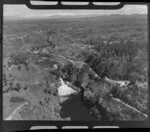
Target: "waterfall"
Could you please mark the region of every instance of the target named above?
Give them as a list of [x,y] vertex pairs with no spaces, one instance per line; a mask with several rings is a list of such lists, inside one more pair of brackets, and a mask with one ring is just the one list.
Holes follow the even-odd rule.
[[72,94],[76,94],[77,92],[78,91],[74,90],[70,87],[66,85],[62,78],[60,78],[61,84],[61,85],[58,89],[58,95],[61,96],[68,96]]

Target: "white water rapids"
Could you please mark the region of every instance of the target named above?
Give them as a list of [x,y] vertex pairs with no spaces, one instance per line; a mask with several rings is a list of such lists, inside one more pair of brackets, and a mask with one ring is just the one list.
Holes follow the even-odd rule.
[[76,94],[78,92],[74,90],[70,87],[66,85],[62,78],[60,78],[61,84],[61,85],[58,89],[58,95],[61,96],[68,96],[72,94]]

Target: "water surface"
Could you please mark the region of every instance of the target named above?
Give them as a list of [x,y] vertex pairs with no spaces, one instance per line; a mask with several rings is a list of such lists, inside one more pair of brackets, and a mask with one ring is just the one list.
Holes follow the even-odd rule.
[[90,114],[89,110],[84,104],[80,96],[81,95],[71,95],[71,97],[69,97],[69,99],[63,102],[61,106],[62,106],[61,114],[62,118],[65,118],[70,117],[71,121],[97,121],[97,119]]

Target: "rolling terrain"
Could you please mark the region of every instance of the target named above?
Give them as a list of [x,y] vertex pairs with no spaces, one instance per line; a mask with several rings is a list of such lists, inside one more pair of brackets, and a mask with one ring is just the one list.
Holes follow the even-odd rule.
[[76,18],[65,18],[34,20],[4,20],[3,49],[3,119],[10,120],[68,120],[91,121],[89,120],[99,121],[146,120],[148,117],[148,64],[148,52],[147,48],[148,43],[147,34],[147,15],[138,15],[113,15],[92,17]]

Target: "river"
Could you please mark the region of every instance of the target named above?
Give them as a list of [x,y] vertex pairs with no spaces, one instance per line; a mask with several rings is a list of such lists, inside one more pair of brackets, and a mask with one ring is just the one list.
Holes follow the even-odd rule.
[[80,95],[71,95],[68,100],[64,101],[61,105],[62,106],[61,113],[61,117],[64,118],[70,117],[71,121],[97,121],[97,119],[90,114],[89,110],[84,104],[82,100]]

